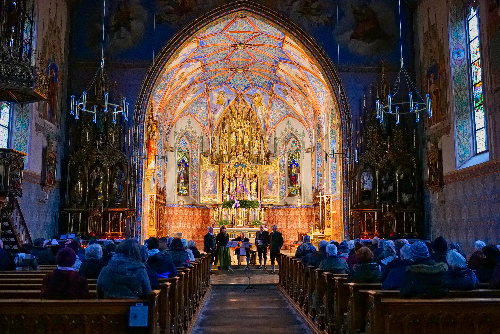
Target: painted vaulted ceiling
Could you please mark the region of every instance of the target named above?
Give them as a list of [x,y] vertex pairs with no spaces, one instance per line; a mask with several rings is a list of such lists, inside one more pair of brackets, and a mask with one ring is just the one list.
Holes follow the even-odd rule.
[[246,12],[238,12],[225,17],[205,27],[183,45],[168,62],[155,84],[152,103],[157,112],[162,113],[168,129],[181,117],[191,115],[199,122],[208,135],[217,127],[218,121],[224,110],[237,98],[244,98],[256,113],[265,134],[269,135],[278,124],[287,117],[292,117],[303,123],[308,131],[312,128],[316,114],[322,122],[331,96],[324,78],[314,61],[291,37],[274,26]]

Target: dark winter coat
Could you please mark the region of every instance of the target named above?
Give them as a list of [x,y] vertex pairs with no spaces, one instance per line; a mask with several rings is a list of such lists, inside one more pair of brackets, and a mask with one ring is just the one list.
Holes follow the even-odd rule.
[[489,287],[492,289],[500,289],[500,265],[497,265],[494,269],[493,274],[492,272],[491,278],[489,282]]
[[468,267],[473,270],[476,270],[480,268],[483,264],[485,258],[484,253],[480,250],[476,251],[475,251],[471,256],[468,263]]
[[337,256],[327,256],[325,259],[320,262],[319,267],[320,270],[324,270],[330,272],[334,274],[345,274],[348,270],[348,265],[345,259]]
[[[170,250],[165,251],[165,255],[166,254],[170,255],[174,265],[174,267],[188,267],[190,262],[189,255],[185,250],[176,249],[172,249]],[[158,272],[155,268],[156,267],[152,266],[153,269]],[[148,258],[148,262],[151,266],[151,264]],[[176,272],[174,276],[176,276],[178,272]]]
[[306,266],[313,266],[316,268],[318,268],[321,262],[327,258],[327,254],[325,250],[324,249],[320,249],[320,250],[309,254],[301,259],[303,260],[301,261],[305,262]]
[[413,264],[413,261],[406,259],[398,261],[400,265],[392,268],[387,275],[387,277],[383,280],[382,285],[382,290],[390,290],[399,289],[403,281],[406,270],[408,266]]
[[79,269],[79,274],[88,279],[97,279],[104,265],[101,260],[97,259],[87,259],[82,262],[82,263]]
[[385,281],[391,270],[396,268],[400,266],[402,262],[401,258],[399,257],[397,257],[391,261],[386,264],[388,265],[381,265],[382,277],[382,282]]
[[214,235],[209,233],[207,233],[204,237],[204,252],[208,253],[213,252],[215,252],[216,248],[216,239]]
[[49,273],[44,277],[42,285],[41,298],[46,299],[86,299],[90,298],[89,290],[88,288],[87,279],[75,271],[69,271],[57,269],[50,273]]
[[35,247],[31,252],[31,254],[35,256],[37,259],[39,265],[52,265],[56,264],[55,257],[51,250],[47,248],[43,247]]
[[495,266],[487,265],[488,264],[483,264],[483,265],[476,269],[475,274],[480,283],[488,283],[493,277],[494,272],[495,270]]
[[447,257],[447,252],[436,252],[431,255],[431,259],[435,261],[436,263],[440,263],[439,262],[447,264],[446,255]]
[[460,268],[456,269],[451,269],[447,272],[445,277],[447,286],[450,290],[473,290],[479,288],[479,282],[476,277],[475,273],[469,268]]
[[[268,246],[270,241],[270,236],[268,231],[262,231],[264,232],[257,231],[256,234],[255,242],[257,246],[257,247],[261,247],[263,248]],[[261,245],[258,244],[257,240],[259,240],[261,241]]]
[[381,282],[381,278],[382,274],[377,263],[367,263],[363,264],[356,264],[353,268],[353,270],[349,272],[348,281],[358,283],[377,283]]
[[446,284],[445,276],[448,269],[447,263],[437,263],[429,258],[425,258],[414,262],[414,264],[407,267],[400,289],[400,295],[404,297],[429,298],[439,298],[445,296],[448,291]]
[[99,276],[97,283],[97,290],[98,298],[107,298],[116,299],[120,298],[141,299],[146,299],[151,289],[149,278],[147,274],[146,268],[143,263],[131,260],[122,254],[115,254],[106,267],[103,268]]
[[2,248],[0,248],[0,270],[11,270],[15,269],[13,258],[9,252]]
[[270,251],[273,252],[279,252],[284,243],[282,233],[277,231],[276,232],[272,232],[270,235]]
[[357,264],[357,260],[355,255],[356,253],[353,248],[353,250],[351,250],[346,261],[349,267],[349,270],[352,270],[354,266],[355,265]]
[[148,258],[147,263],[149,266],[156,274],[165,275],[168,273],[168,278],[171,278],[177,276],[177,271],[176,266],[174,262],[170,253],[165,252],[165,253],[160,252],[153,255]]
[[190,249],[192,252],[194,257],[197,258],[201,258],[201,254],[199,250],[194,246],[192,247],[187,248]]
[[157,273],[146,263],[144,263],[144,264],[146,268],[147,275],[148,275],[151,287],[152,290],[156,290],[160,289],[159,281]]

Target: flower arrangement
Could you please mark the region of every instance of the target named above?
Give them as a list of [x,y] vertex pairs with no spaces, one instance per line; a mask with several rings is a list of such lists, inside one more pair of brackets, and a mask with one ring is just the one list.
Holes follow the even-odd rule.
[[243,200],[231,200],[225,201],[222,203],[222,207],[226,209],[229,208],[244,208],[248,209],[253,208],[260,208],[260,204],[259,201],[255,200],[245,200],[241,199]]

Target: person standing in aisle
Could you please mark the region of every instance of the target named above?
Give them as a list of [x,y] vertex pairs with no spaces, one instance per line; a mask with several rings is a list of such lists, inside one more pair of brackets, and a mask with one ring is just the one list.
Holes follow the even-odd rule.
[[[277,230],[277,226],[273,225],[272,229],[272,233],[270,235],[270,256],[272,271],[273,275],[275,272],[275,260],[277,261],[279,257],[279,254],[284,242],[283,240],[282,233],[278,232]],[[277,265],[280,265],[279,261]]]
[[269,245],[269,232],[264,230],[264,226],[262,224],[259,231],[256,234],[256,242],[259,260],[259,269],[262,269],[262,258],[264,258],[264,269],[268,269],[266,268],[267,256],[267,249]]

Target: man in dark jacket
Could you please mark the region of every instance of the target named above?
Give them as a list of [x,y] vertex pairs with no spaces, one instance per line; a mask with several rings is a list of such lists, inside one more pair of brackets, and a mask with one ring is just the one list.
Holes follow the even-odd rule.
[[171,256],[167,253],[161,253],[158,248],[159,247],[159,243],[157,238],[152,237],[148,239],[148,255],[147,264],[156,272],[159,277],[166,278],[171,278],[177,276],[177,270],[175,266]]
[[34,248],[31,253],[32,253],[32,255],[36,257],[39,265],[52,265],[56,264],[55,258],[53,254],[50,249],[44,247],[44,239],[42,238],[38,238],[33,241]]
[[216,246],[216,239],[213,233],[213,227],[209,225],[208,229],[208,233],[204,236],[204,252],[211,255],[210,272],[212,269],[212,264],[216,262],[216,253],[217,255]]
[[266,269],[267,255],[267,249],[269,245],[269,238],[270,240],[269,232],[264,230],[264,225],[260,225],[260,229],[256,234],[256,241],[259,260],[259,269],[262,269],[262,258],[264,258],[264,269]]
[[410,258],[410,251],[411,247],[408,243],[400,249],[400,256],[399,265],[391,269],[388,274],[386,278],[383,280],[382,287],[383,290],[388,290],[399,289],[402,283],[406,270],[408,266],[413,264],[413,262]]
[[306,266],[312,266],[316,268],[318,268],[320,264],[323,260],[327,258],[326,248],[329,242],[325,240],[321,240],[319,244],[319,250],[309,254],[305,257],[303,259],[304,262],[305,260]]
[[400,289],[400,295],[404,297],[429,298],[440,298],[446,295],[449,289],[446,286],[445,277],[448,267],[446,263],[437,263],[430,258],[428,249],[424,242],[419,241],[412,244],[410,251],[410,256],[413,261],[413,264],[408,266],[402,281]]
[[[275,272],[275,260],[279,259],[279,254],[284,242],[283,240],[282,233],[277,231],[277,225],[273,225],[272,230],[273,231],[270,235],[270,254],[272,270],[273,275]],[[280,265],[279,261],[278,260],[278,265]]]

